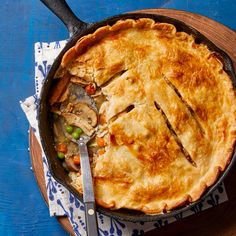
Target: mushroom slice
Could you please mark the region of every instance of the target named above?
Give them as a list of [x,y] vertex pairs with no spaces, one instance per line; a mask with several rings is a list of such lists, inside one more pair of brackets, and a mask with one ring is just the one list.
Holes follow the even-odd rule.
[[87,123],[93,127],[95,127],[97,124],[97,115],[95,111],[90,107],[87,104],[83,103],[78,103],[74,105],[73,113],[77,115]]
[[66,157],[65,160],[65,165],[67,166],[65,166],[68,171],[71,171],[76,172],[80,171],[80,167],[78,165],[74,164],[73,158],[72,156],[70,157]]
[[78,115],[71,113],[62,113],[62,115],[65,119],[68,124],[76,126],[81,128],[84,132],[86,134],[89,136],[93,136],[92,135],[95,131],[95,130],[92,126],[92,125],[88,123],[88,120],[82,118]]

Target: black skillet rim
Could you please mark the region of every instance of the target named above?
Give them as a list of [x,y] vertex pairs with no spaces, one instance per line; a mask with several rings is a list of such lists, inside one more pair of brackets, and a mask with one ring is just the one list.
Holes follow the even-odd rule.
[[[82,196],[69,184],[71,180],[67,179],[62,179],[54,172],[54,168],[62,168],[58,160],[53,168],[52,162],[56,155],[50,155],[54,152],[48,150],[49,143],[47,142],[51,137],[51,145],[52,143],[52,131],[50,135],[45,134],[45,129],[50,126],[44,124],[49,120],[48,114],[47,103],[48,95],[52,80],[56,70],[60,64],[61,59],[65,52],[75,44],[79,38],[90,33],[92,33],[98,28],[108,24],[110,25],[114,24],[117,20],[127,19],[150,18],[158,22],[164,22],[174,24],[178,31],[183,31],[194,36],[197,40],[197,43],[202,43],[208,46],[208,48],[219,56],[224,66],[224,70],[228,73],[233,83],[235,90],[236,84],[236,76],[234,71],[233,64],[229,56],[222,50],[198,31],[192,27],[179,20],[170,17],[157,14],[137,13],[128,13],[114,16],[93,24],[88,24],[86,28],[80,33],[73,36],[72,37],[56,59],[51,68],[42,87],[40,97],[38,113],[39,121],[39,127],[41,143],[46,156],[51,174],[58,182],[64,186],[80,200],[83,202]],[[122,220],[134,222],[147,222],[167,218],[188,210],[200,202],[213,192],[222,181],[228,173],[232,165],[234,164],[236,156],[235,146],[230,163],[228,165],[218,178],[216,182],[206,190],[199,200],[177,208],[169,212],[155,215],[147,215],[143,212],[126,209],[116,210],[112,210],[97,206],[97,211],[107,216]]]

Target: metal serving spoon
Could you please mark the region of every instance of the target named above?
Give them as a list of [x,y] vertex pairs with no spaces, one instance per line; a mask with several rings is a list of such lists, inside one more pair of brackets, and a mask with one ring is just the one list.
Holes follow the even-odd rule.
[[[96,210],[95,203],[94,191],[89,158],[87,146],[87,144],[93,137],[94,139],[94,135],[90,136],[84,134],[83,133],[78,140],[76,140],[71,137],[70,136],[70,140],[78,144],[80,155],[80,160],[82,176],[83,198],[83,200],[85,208],[85,217],[87,229],[87,235],[90,236],[94,236],[98,235],[98,230]],[[94,109],[97,114],[97,110],[95,102],[85,91],[82,87],[76,84],[71,84],[69,90],[70,88],[70,97],[74,96],[78,102],[82,102],[85,103]]]

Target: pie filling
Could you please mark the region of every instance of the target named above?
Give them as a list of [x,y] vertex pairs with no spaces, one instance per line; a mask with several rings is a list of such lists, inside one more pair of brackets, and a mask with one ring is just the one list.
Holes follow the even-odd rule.
[[[95,136],[88,145],[94,184],[96,202],[106,208],[115,209],[125,208],[142,211],[148,214],[155,214],[163,212],[199,199],[206,188],[214,184],[220,172],[224,170],[230,161],[233,153],[236,134],[236,100],[232,83],[221,62],[215,54],[208,49],[206,45],[195,43],[194,37],[184,32],[177,32],[173,25],[165,23],[155,23],[152,19],[143,18],[136,20],[120,20],[112,26],[101,27],[92,34],[82,37],[64,56],[55,77],[55,84],[52,89],[49,102],[53,116],[55,147],[58,157],[62,162],[72,180],[72,185],[82,194],[82,188],[79,151],[77,146],[71,139],[77,139],[83,134]],[[79,84],[94,99],[98,112],[87,103],[86,99],[78,101],[73,92],[75,84]]]

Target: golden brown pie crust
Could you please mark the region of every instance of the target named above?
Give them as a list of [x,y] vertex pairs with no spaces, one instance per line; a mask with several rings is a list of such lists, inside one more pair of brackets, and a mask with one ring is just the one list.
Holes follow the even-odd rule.
[[[107,128],[105,153],[93,160],[93,171],[96,200],[102,206],[113,209],[125,208],[143,211],[148,214],[159,213],[199,199],[206,188],[214,183],[221,171],[225,169],[231,159],[234,147],[236,135],[236,98],[232,83],[221,62],[215,54],[208,49],[206,45],[195,43],[194,37],[184,32],[177,32],[175,26],[165,23],[155,23],[152,19],[142,18],[137,20],[121,20],[110,26],[101,27],[92,34],[82,37],[64,56],[61,63],[61,68],[85,81],[95,82],[107,99],[102,105],[99,112],[105,116],[107,122],[98,128]],[[77,186],[81,186],[80,179],[75,179]],[[131,105],[133,109],[127,110]]]

